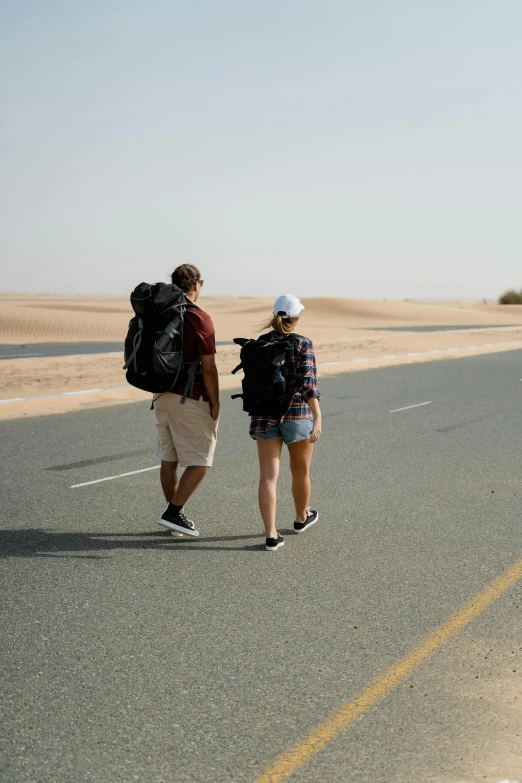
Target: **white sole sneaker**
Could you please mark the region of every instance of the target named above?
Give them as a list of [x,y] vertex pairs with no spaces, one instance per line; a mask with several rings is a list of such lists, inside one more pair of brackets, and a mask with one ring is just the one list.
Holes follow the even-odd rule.
[[199,533],[197,530],[193,530],[189,528],[184,527],[163,519],[161,516],[158,520],[158,524],[168,528],[171,530],[181,534],[190,536],[195,537],[199,537]]
[[280,548],[284,546],[284,539],[279,540],[275,545],[266,545],[265,543],[265,550],[271,552],[277,551]]
[[[172,530],[167,530],[164,532],[170,533],[174,537],[182,537],[182,534]],[[158,524],[163,524],[159,522],[158,522]]]
[[294,532],[298,534],[303,533],[317,522],[319,518],[319,515],[316,511],[316,516],[305,524],[303,528],[296,530],[294,525]]

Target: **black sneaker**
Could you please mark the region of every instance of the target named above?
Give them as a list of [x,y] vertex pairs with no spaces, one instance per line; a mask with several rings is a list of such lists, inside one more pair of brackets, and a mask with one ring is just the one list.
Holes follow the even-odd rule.
[[306,521],[302,522],[294,521],[294,530],[297,534],[303,532],[313,525],[318,521],[318,512],[310,509],[307,509],[307,517]]
[[[181,538],[183,537],[183,534],[177,532],[177,531],[169,529],[165,529],[165,533],[168,535],[171,535],[172,537]],[[168,510],[168,505],[166,510],[167,512]]]
[[277,538],[266,538],[266,542],[265,547],[266,551],[275,551],[280,547],[284,546],[284,538],[278,533]]
[[199,537],[199,533],[195,528],[194,522],[188,519],[186,516],[183,508],[179,508],[179,510],[173,510],[170,504],[158,520],[159,524],[179,533],[195,537]]

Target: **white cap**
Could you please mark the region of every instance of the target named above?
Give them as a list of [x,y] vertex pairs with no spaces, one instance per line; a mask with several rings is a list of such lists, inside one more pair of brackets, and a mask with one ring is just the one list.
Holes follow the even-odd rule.
[[288,295],[282,295],[278,297],[274,305],[273,311],[274,315],[284,314],[284,317],[298,317],[305,308],[304,306],[296,296],[287,294]]

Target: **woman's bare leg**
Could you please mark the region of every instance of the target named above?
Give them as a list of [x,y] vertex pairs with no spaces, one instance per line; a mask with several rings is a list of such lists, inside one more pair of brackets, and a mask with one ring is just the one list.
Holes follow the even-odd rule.
[[259,491],[258,495],[260,512],[264,523],[266,538],[277,538],[276,523],[276,491],[279,472],[281,452],[283,443],[282,439],[257,439],[258,454],[260,467]]
[[307,511],[310,499],[311,487],[309,472],[313,451],[313,445],[308,438],[289,445],[290,467],[292,475],[292,491],[296,512],[296,521],[303,522],[307,520]]

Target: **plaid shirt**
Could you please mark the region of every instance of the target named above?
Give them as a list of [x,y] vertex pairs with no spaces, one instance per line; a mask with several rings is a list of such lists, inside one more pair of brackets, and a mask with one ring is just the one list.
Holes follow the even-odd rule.
[[265,432],[269,425],[276,425],[283,420],[313,419],[313,415],[307,401],[313,397],[319,398],[320,394],[317,388],[317,372],[312,340],[298,335],[281,335],[272,331],[269,335],[263,335],[261,339],[269,338],[276,341],[290,341],[290,346],[286,349],[285,364],[281,369],[286,381],[295,385],[296,390],[289,409],[284,416],[277,418],[266,416],[251,416],[250,435],[253,438],[256,432]]

